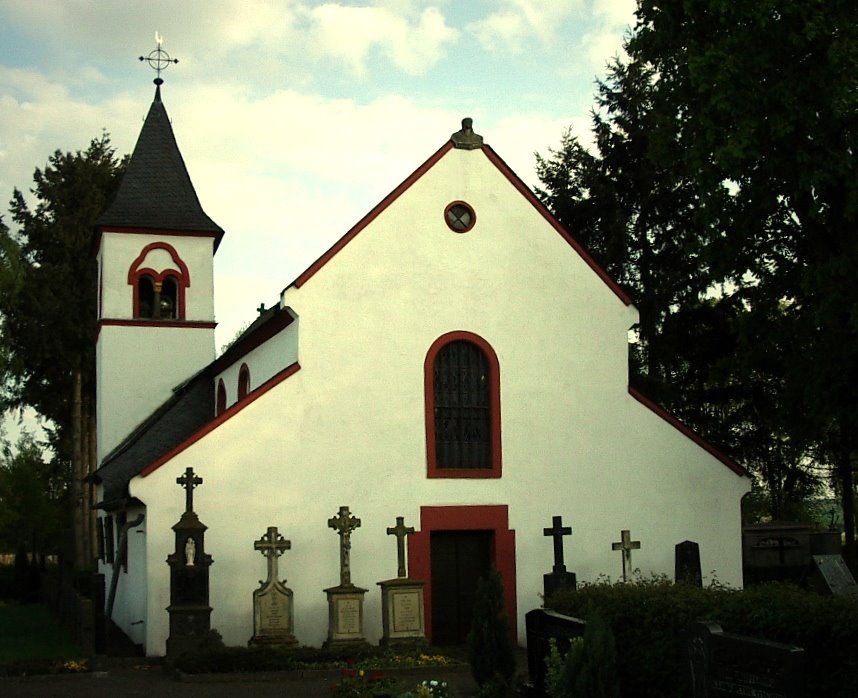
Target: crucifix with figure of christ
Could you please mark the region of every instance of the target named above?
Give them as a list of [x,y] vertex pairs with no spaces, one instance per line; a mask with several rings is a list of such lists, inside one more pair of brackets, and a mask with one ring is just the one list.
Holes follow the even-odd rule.
[[176,482],[186,490],[186,509],[185,513],[189,513],[193,512],[193,491],[196,486],[203,484],[203,479],[195,475],[192,467],[188,467],[185,472],[185,474],[177,478]]
[[398,516],[396,519],[396,527],[387,527],[386,531],[388,535],[395,535],[397,540],[397,558],[398,562],[397,573],[398,578],[403,578],[407,577],[407,573],[405,555],[405,545],[406,537],[414,533],[415,531],[414,527],[406,527],[404,524],[404,517]]
[[268,580],[264,584],[269,585],[278,582],[278,559],[285,551],[291,549],[291,541],[285,539],[283,535],[279,533],[277,527],[268,527],[267,533],[258,540],[254,542],[254,549],[259,551],[267,558],[268,570]]
[[622,551],[622,558],[623,580],[628,582],[628,576],[633,572],[632,564],[631,551],[635,549],[640,549],[641,545],[640,541],[631,541],[630,530],[621,530],[621,541],[612,543],[612,550],[617,551]]
[[361,526],[361,521],[349,512],[349,506],[341,506],[337,515],[328,520],[328,526],[337,531],[340,538],[340,550],[341,586],[352,586],[350,571],[350,550],[351,546],[350,537],[351,532]]

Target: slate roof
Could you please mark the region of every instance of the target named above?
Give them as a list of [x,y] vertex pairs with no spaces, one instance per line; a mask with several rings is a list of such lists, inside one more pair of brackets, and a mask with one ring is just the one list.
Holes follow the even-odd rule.
[[96,228],[144,228],[162,231],[169,230],[208,233],[216,237],[215,248],[224,232],[203,210],[195,191],[176,141],[166,110],[161,100],[160,89],[158,84],[155,95],[116,197],[109,207],[96,221]]
[[148,465],[190,436],[212,419],[215,412],[215,400],[210,373],[205,369],[176,389],[172,396],[148,418],[112,452],[105,457],[101,466],[95,471],[93,478],[104,485],[102,501],[96,506],[109,510],[124,507],[129,498],[128,482]]

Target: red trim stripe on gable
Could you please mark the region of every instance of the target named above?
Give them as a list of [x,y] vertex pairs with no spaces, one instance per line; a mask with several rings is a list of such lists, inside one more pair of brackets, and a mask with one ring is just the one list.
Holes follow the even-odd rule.
[[739,476],[748,477],[749,473],[746,469],[724,454],[669,412],[664,408],[645,396],[633,387],[629,385],[628,390],[629,394],[643,405],[670,424],[713,456]]
[[[504,176],[531,204],[540,214],[564,239],[625,305],[632,305],[632,299],[612,277],[590,255],[578,241],[565,229],[527,186],[495,152],[490,146],[484,145],[481,149],[488,159]],[[305,283],[357,235],[389,206],[416,182],[448,152],[454,147],[452,141],[448,141],[377,205],[298,277],[291,285],[299,288]]]
[[486,156],[518,191],[524,196],[543,217],[567,242],[625,305],[631,305],[633,302],[631,298],[622,288],[608,273],[563,226],[550,212],[531,190],[494,151],[490,146],[484,145],[482,149]]
[[295,362],[276,374],[270,379],[251,392],[244,398],[216,417],[182,442],[144,468],[140,473],[144,478],[197,442],[264,394],[296,373],[301,368],[299,363]]
[[305,283],[358,234],[378,216],[403,193],[417,181],[453,147],[452,141],[448,141],[426,161],[379,203],[296,279],[291,285],[299,288]]

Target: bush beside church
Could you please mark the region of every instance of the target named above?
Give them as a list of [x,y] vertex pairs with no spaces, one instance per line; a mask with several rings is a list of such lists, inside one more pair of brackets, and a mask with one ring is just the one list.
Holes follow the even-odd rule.
[[820,596],[787,584],[770,584],[751,587],[744,591],[716,585],[704,589],[671,582],[661,577],[629,584],[598,583],[579,587],[578,592],[560,591],[546,600],[546,605],[557,612],[586,619],[595,609],[607,622],[615,635],[618,669],[623,698],[679,698],[687,695],[688,665],[685,633],[692,622],[704,620],[718,623],[728,632],[804,647],[806,685],[813,688],[812,694],[832,698],[852,698],[858,685],[858,603],[852,598]]

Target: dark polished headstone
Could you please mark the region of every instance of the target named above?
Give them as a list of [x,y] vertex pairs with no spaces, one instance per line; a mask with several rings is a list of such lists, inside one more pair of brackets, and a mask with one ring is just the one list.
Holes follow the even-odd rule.
[[186,490],[186,509],[179,521],[172,528],[175,534],[175,549],[166,559],[170,569],[170,604],[168,608],[170,633],[166,645],[167,654],[171,657],[199,648],[207,639],[211,631],[210,618],[212,609],[209,605],[209,569],[213,561],[211,556],[205,552],[205,532],[208,528],[199,521],[197,514],[193,511],[193,489],[203,483],[203,479],[195,475],[192,468],[187,468],[185,474],[175,481]]
[[702,588],[702,575],[699,545],[695,542],[686,540],[680,543],[675,546],[675,582],[688,584]]
[[718,624],[699,622],[693,624],[689,630],[688,643],[691,696],[695,698],[735,698],[753,696],[764,698],[799,698],[804,695],[803,674],[804,650],[798,647],[759,639],[724,633]]
[[566,653],[573,639],[582,638],[586,629],[586,622],[580,619],[564,615],[548,609],[535,609],[525,614],[527,647],[528,670],[530,677],[530,686],[529,695],[538,696],[545,695],[546,660],[550,651],[550,640],[554,640],[560,653]]

